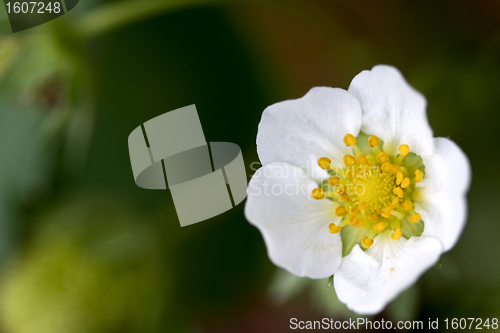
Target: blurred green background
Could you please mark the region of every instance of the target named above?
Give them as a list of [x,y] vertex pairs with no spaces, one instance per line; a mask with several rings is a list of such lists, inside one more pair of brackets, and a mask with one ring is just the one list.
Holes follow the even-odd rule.
[[470,157],[473,173],[468,224],[456,248],[441,257],[443,268],[434,267],[374,319],[399,320],[500,317],[500,227],[497,203],[500,199],[497,145],[500,121],[500,1],[462,1],[306,1],[140,0],[117,1],[82,0],[75,9],[54,21],[24,32],[12,34],[4,8],[0,10],[0,332],[14,333],[133,332],[288,332],[290,319],[311,320],[327,317],[341,320],[357,317],[336,300],[335,291],[327,288],[327,281],[295,278],[271,265],[260,233],[243,219],[243,204],[221,216],[181,229],[168,191],[147,191],[134,185],[126,138],[136,126],[162,113],[192,104],[197,106],[207,141],[231,141],[241,146],[250,178],[257,161],[255,139],[260,115],[265,107],[280,100],[300,97],[314,86],[346,87],[358,72],[384,62],[398,67],[411,84],[427,96],[429,120],[436,136],[451,136]]

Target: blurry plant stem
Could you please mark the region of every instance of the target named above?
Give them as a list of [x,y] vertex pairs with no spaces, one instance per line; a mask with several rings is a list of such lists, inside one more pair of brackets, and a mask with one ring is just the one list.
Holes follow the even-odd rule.
[[[75,25],[75,29],[81,33],[82,37],[91,38],[97,35],[108,32],[134,22],[154,16],[160,15],[166,12],[193,7],[209,5],[235,5],[246,4],[253,5],[282,6],[296,12],[302,13],[307,12],[312,3],[306,2],[309,7],[304,8],[304,2],[293,0],[155,0],[148,1],[140,0],[134,0],[132,1],[116,2],[100,6],[94,10],[84,15]],[[313,6],[311,14],[317,18],[324,14],[320,9]]]
[[76,24],[76,28],[86,37],[92,37],[96,35],[104,33],[122,26],[154,15],[158,15],[168,11],[202,5],[230,3],[232,4],[244,2],[247,0],[166,0],[150,1],[137,0],[131,1],[113,3],[101,6],[92,12],[87,14]]

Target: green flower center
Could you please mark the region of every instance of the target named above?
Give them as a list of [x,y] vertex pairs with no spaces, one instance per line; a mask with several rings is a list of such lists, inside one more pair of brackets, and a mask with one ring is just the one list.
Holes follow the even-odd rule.
[[343,160],[345,167],[337,168],[331,166],[331,160],[326,157],[319,157],[317,166],[328,171],[330,177],[311,192],[311,197],[317,200],[327,198],[338,204],[333,213],[343,219],[339,224],[330,223],[327,230],[331,233],[340,233],[343,241],[343,255],[347,255],[355,244],[360,244],[362,248],[367,249],[372,245],[376,236],[388,230],[392,232],[391,238],[396,241],[403,237],[420,236],[424,228],[424,224],[418,213],[414,211],[413,203],[417,192],[415,185],[424,178],[424,168],[421,157],[411,152],[408,145],[402,144],[399,148],[399,154],[395,156],[389,155],[380,148],[382,142],[376,137],[362,133],[356,138],[348,133],[344,138],[344,143],[353,150],[353,155],[344,155]]

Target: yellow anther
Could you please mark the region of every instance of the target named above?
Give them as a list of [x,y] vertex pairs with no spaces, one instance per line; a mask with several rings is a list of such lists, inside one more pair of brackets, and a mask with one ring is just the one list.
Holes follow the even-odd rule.
[[377,162],[381,163],[382,164],[387,163],[389,160],[388,156],[385,152],[381,152],[376,158]]
[[411,206],[413,206],[411,201],[409,200],[405,200],[400,206],[403,210],[407,211],[413,207]]
[[407,177],[405,177],[401,183],[401,188],[405,188],[409,186],[410,184],[410,179]]
[[401,228],[396,228],[394,231],[394,232],[391,236],[392,239],[395,240],[399,240],[401,238],[402,234],[401,230],[399,229]]
[[399,185],[400,185],[404,178],[404,174],[403,176],[402,172],[398,171],[400,172],[397,172],[396,177],[396,184]]
[[350,155],[346,154],[343,158],[343,163],[348,167],[354,166],[356,163],[356,161],[354,157]]
[[354,206],[351,206],[349,211],[350,215],[355,216],[360,214],[360,209],[359,211],[358,207]]
[[337,195],[338,193],[339,195],[344,194],[344,186],[340,185],[339,185],[336,191]]
[[335,212],[334,212],[336,216],[341,217],[345,216],[347,213],[347,211],[345,207],[343,206],[339,206],[335,208]]
[[358,216],[350,216],[348,219],[348,223],[353,226],[358,227],[362,227],[364,223],[364,219]]
[[330,223],[328,226],[328,229],[331,234],[335,234],[341,231],[342,228],[338,226],[337,227],[334,223]]
[[358,171],[353,168],[349,168],[347,172],[347,176],[353,179],[357,176],[358,172]]
[[374,241],[366,236],[363,237],[361,242],[363,247],[367,249],[371,246],[372,246],[372,245]]
[[409,151],[409,146],[405,144],[401,144],[398,149],[399,150],[402,157],[404,157],[408,155]]
[[402,189],[398,187],[397,187],[393,189],[393,193],[397,195],[399,198],[403,198],[404,197],[404,193]]
[[423,178],[423,172],[419,170],[416,170],[415,173],[415,181],[416,183],[420,182]]
[[371,214],[367,216],[368,220],[371,222],[376,222],[378,220],[378,216],[375,212],[374,214]]
[[368,159],[363,155],[358,155],[360,156],[356,157],[356,162],[361,165],[369,165]]
[[387,207],[383,209],[380,213],[381,216],[385,218],[387,218],[391,217],[391,213],[392,209],[391,207]]
[[355,216],[350,216],[348,219],[348,223],[353,226],[356,226],[357,221],[357,217]]
[[380,139],[378,137],[374,136],[370,136],[368,140],[368,142],[369,146],[373,148],[374,147],[379,145],[380,143]]
[[350,197],[345,193],[341,193],[343,194],[339,194],[339,197],[342,201],[346,202],[350,202]]
[[392,172],[392,167],[390,163],[385,163],[381,166],[381,170],[384,172]]
[[367,204],[366,202],[362,202],[358,203],[358,206],[360,210],[364,210],[366,208]]
[[385,221],[380,221],[376,223],[373,226],[376,231],[381,232],[384,230],[386,225]]
[[401,170],[399,166],[397,165],[393,165],[389,163],[384,163],[381,167],[381,169],[383,172],[396,173]]
[[320,157],[317,161],[317,163],[320,168],[324,170],[329,170],[330,168],[331,160],[329,158],[325,157]]
[[419,222],[421,218],[419,213],[415,213],[415,214],[409,217],[408,218],[408,219],[410,222],[415,223]]
[[339,177],[335,176],[334,177],[330,177],[328,180],[328,184],[332,186],[334,186],[338,185],[340,181]]
[[370,170],[370,166],[372,166],[368,163],[362,163],[364,164],[360,164],[360,169],[367,172],[368,171]]
[[311,194],[310,194],[313,199],[320,200],[324,198],[324,191],[320,188],[316,188],[312,190]]
[[354,136],[350,134],[346,134],[343,139],[344,144],[347,146],[355,145],[357,141],[355,137]]

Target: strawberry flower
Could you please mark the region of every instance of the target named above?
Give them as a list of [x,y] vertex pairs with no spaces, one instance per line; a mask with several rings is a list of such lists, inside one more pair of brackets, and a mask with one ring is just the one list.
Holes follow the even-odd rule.
[[245,214],[248,220],[261,231],[272,262],[298,276],[324,278],[334,275],[334,286],[339,299],[352,310],[362,314],[378,313],[401,292],[410,286],[447,251],[455,245],[465,225],[467,212],[466,194],[469,187],[471,171],[467,157],[453,141],[445,138],[434,138],[426,117],[426,99],[407,83],[399,71],[391,66],[380,65],[356,75],[347,91],[339,88],[315,87],[302,98],[275,103],[264,110],[257,134],[257,151],[263,166],[258,170],[249,183]]

